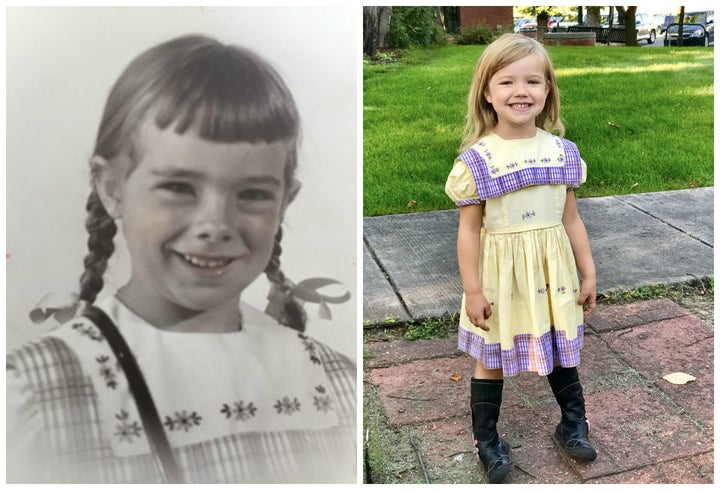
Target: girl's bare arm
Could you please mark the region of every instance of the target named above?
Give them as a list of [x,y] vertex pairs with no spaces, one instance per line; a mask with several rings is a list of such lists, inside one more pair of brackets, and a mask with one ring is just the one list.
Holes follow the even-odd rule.
[[569,238],[581,280],[581,289],[577,304],[585,305],[585,314],[589,314],[596,308],[596,272],[586,229],[582,220],[578,213],[574,190],[569,190],[567,194],[562,221],[567,234]]
[[458,263],[464,292],[466,296],[465,301],[466,312],[471,322],[478,327],[484,330],[489,330],[484,321],[491,315],[490,305],[482,293],[479,273],[480,251],[480,231],[482,226],[483,204],[460,206],[458,236],[457,243]]

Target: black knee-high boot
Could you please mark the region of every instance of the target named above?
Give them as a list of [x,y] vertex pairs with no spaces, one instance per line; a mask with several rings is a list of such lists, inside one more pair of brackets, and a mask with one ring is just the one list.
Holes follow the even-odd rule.
[[594,461],[598,455],[588,439],[588,426],[585,415],[585,404],[582,386],[579,380],[577,368],[565,368],[558,366],[547,377],[553,392],[562,412],[561,421],[557,427],[554,436],[561,446],[571,455],[584,460]]
[[513,467],[509,454],[510,448],[507,442],[499,438],[496,426],[499,416],[500,407],[502,399],[503,380],[492,380],[471,378],[471,406],[474,443],[486,472],[490,483],[498,483],[504,479]]

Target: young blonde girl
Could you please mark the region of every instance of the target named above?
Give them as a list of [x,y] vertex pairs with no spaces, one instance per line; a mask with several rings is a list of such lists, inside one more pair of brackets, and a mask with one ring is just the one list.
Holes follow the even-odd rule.
[[471,406],[474,443],[490,483],[501,482],[513,468],[508,443],[499,438],[496,428],[502,399],[503,377],[530,370],[547,377],[563,415],[554,435],[560,446],[574,457],[593,461],[597,456],[589,441],[582,388],[577,373],[584,331],[583,309],[587,315],[595,308],[596,278],[587,233],[577,211],[574,189],[585,181],[586,167],[575,145],[561,137],[565,132],[559,116],[559,95],[552,64],[544,48],[534,39],[508,33],[488,46],[477,63],[468,100],[468,118],[462,150],[447,180],[446,192],[460,208],[457,248],[463,291],[458,347],[476,360],[471,386]]
[[[349,359],[305,335],[305,314],[280,266],[282,219],[299,189],[296,173],[301,120],[285,82],[266,61],[250,51],[200,35],[188,35],[157,45],[134,59],[115,83],[107,100],[91,161],[92,189],[87,204],[88,249],[80,282],[79,302],[70,306],[72,320],[7,355],[8,480],[18,482],[120,483],[184,482],[193,483],[242,483],[355,482],[355,366]],[[123,229],[131,262],[130,280],[113,295],[96,303],[119,226]],[[264,272],[272,284],[270,316],[239,301],[242,291]]]

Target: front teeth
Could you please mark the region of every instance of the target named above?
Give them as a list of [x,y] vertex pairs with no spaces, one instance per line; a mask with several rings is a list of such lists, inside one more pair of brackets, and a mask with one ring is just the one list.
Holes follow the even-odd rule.
[[226,265],[231,261],[227,260],[222,260],[202,259],[191,255],[183,254],[183,258],[188,262],[195,266],[205,268],[216,268],[221,267]]

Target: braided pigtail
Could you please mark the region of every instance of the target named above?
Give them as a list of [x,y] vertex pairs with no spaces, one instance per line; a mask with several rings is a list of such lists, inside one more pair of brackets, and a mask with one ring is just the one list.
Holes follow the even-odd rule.
[[304,333],[306,320],[306,312],[302,306],[295,297],[292,290],[293,284],[288,280],[280,269],[280,256],[282,252],[282,248],[280,244],[283,234],[281,226],[275,236],[272,256],[265,270],[266,275],[273,286],[269,296],[270,302],[265,312],[277,319],[280,323]]
[[91,305],[104,286],[103,275],[107,267],[107,263],[115,248],[113,239],[117,231],[117,227],[114,220],[108,213],[101,201],[97,192],[94,188],[88,198],[86,209],[88,213],[85,225],[89,235],[87,243],[89,252],[84,259],[84,271],[80,279],[80,292],[79,299]]

